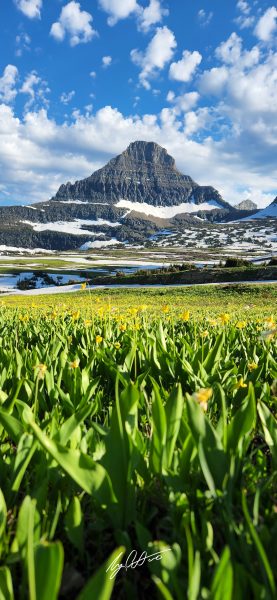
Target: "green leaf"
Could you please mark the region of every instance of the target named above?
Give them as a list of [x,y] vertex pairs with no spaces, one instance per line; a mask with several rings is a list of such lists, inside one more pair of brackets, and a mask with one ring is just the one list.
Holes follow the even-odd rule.
[[160,396],[159,389],[155,381],[151,378],[153,389],[152,415],[153,419],[153,430],[150,454],[150,462],[155,473],[161,474],[165,463],[166,457],[165,450],[166,452],[166,443],[167,429],[166,416],[162,401]]
[[277,468],[277,421],[265,403],[261,401],[259,401],[257,408],[261,421],[264,432],[265,440],[269,447],[272,453],[274,464]]
[[30,434],[24,433],[21,437],[17,448],[17,452],[14,465],[12,476],[11,487],[12,491],[18,491],[26,470],[34,454],[37,447],[37,441],[34,442],[33,436]]
[[167,468],[170,468],[172,460],[176,442],[178,436],[183,410],[184,400],[180,383],[176,388],[174,388],[167,401],[165,407],[165,411],[167,426],[166,452],[167,454]]
[[125,553],[125,546],[120,546],[113,552],[107,560],[92,577],[79,595],[77,600],[110,600],[115,582],[116,574]]
[[247,397],[238,410],[230,423],[227,428],[227,444],[228,450],[231,450],[236,453],[238,452],[238,446],[243,438],[255,427],[256,421],[256,407],[255,394],[254,389],[252,384],[250,383]]
[[152,579],[156,586],[160,594],[160,597],[165,600],[174,600],[174,599],[171,593],[161,579],[155,575],[152,575]]
[[53,440],[49,439],[41,430],[35,422],[31,411],[26,407],[23,412],[23,418],[27,424],[31,427],[35,435],[39,442],[45,449],[56,461],[65,472],[84,490],[89,494],[95,496],[99,502],[106,504],[112,502],[114,498],[110,481],[108,475],[103,466],[95,462],[91,457],[76,450],[72,450],[62,446]]
[[220,560],[218,564],[213,578],[211,590],[211,600],[232,600],[233,596],[233,569],[231,559],[230,550],[228,546],[226,546],[223,551]]
[[58,433],[57,437],[57,441],[62,445],[66,445],[70,438],[81,422],[82,422],[89,416],[92,411],[93,407],[93,403],[89,403],[84,406],[77,411],[66,420],[61,427]]
[[9,414],[4,410],[0,408],[0,422],[3,427],[7,433],[12,439],[13,441],[17,443],[24,432],[24,429],[21,423],[16,418]]
[[65,527],[67,535],[70,540],[77,549],[81,552],[83,551],[83,546],[84,540],[83,533],[84,535],[83,526],[83,516],[80,502],[78,497],[74,496],[69,506],[65,519]]
[[7,510],[5,499],[1,489],[0,490],[0,541],[4,534],[6,526]]
[[218,365],[219,360],[220,360],[224,342],[225,340],[225,333],[224,331],[218,335],[216,339],[216,341],[209,353],[208,353],[206,358],[203,364],[205,370],[207,374],[213,374],[215,371]]
[[62,543],[58,541],[53,543],[45,542],[38,544],[35,548],[34,560],[35,570],[36,596],[37,600],[56,600],[58,597],[60,587],[63,568],[64,555]]
[[247,505],[246,496],[245,492],[243,490],[242,495],[242,507],[243,511],[248,527],[251,536],[258,553],[264,575],[265,583],[269,588],[272,594],[272,598],[276,598],[276,590],[273,573],[270,564],[263,546],[261,541],[255,528],[251,520]]
[[8,567],[2,566],[4,567],[0,567],[0,600],[14,600],[14,595],[13,590],[12,579],[10,571]]

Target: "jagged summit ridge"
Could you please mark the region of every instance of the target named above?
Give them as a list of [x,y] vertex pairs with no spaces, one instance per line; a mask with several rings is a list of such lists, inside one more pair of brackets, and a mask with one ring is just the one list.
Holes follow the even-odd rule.
[[54,199],[59,200],[76,200],[114,204],[123,199],[132,202],[145,203],[156,206],[172,206],[184,203],[200,204],[214,201],[218,208],[229,208],[228,204],[224,202],[218,191],[209,186],[199,186],[189,175],[184,175],[177,170],[174,158],[168,154],[166,150],[154,142],[137,141],[130,144],[127,149],[118,156],[112,159],[103,167],[84,180],[77,181],[73,184],[69,183],[60,187]]

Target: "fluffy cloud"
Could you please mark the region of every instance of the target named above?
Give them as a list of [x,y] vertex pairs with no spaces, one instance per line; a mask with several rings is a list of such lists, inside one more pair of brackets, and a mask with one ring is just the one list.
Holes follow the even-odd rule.
[[171,79],[179,81],[186,82],[190,81],[197,67],[201,62],[202,58],[201,54],[197,51],[190,52],[186,50],[183,53],[182,58],[177,62],[173,62],[170,66],[169,75]]
[[105,68],[109,67],[111,65],[112,61],[112,57],[108,55],[109,56],[103,56],[102,59],[102,66]]
[[167,101],[173,104],[176,110],[176,114],[179,114],[181,112],[187,112],[196,105],[201,95],[197,91],[190,92],[176,96],[173,91],[169,91],[167,95]]
[[72,122],[59,124],[49,118],[44,108],[37,112],[28,112],[22,121],[16,117],[10,106],[0,105],[0,158],[1,180],[7,200],[27,203],[46,199],[54,194],[61,183],[84,177],[99,168],[115,155],[123,151],[131,141],[140,139],[157,142],[166,148],[176,159],[178,168],[184,173],[190,175],[201,184],[214,185],[222,194],[227,201],[234,203],[245,197],[260,198],[260,202],[270,203],[276,193],[277,179],[273,174],[274,158],[262,148],[261,144],[249,152],[245,152],[245,146],[241,146],[241,138],[234,136],[232,140],[215,141],[209,136],[198,142],[190,136],[206,124],[211,116],[207,108],[187,112],[185,122],[176,117],[175,108],[163,109],[159,115],[128,116],[124,117],[117,109],[107,106],[90,115],[77,114]]
[[92,15],[86,11],[82,11],[79,3],[73,0],[62,8],[58,22],[53,23],[51,28],[50,33],[57,41],[63,41],[67,33],[69,37],[69,42],[71,46],[75,46],[81,43],[88,43],[97,33],[92,27],[91,22],[92,24],[93,19]]
[[157,28],[157,29],[155,34],[144,52],[135,49],[131,51],[131,58],[134,63],[142,68],[139,77],[140,82],[146,89],[150,89],[149,79],[154,76],[158,71],[163,69],[167,63],[171,60],[174,50],[176,47],[176,41],[173,32],[165,26]]
[[249,15],[251,14],[251,8],[247,1],[243,0],[239,0],[236,6],[238,10],[239,10],[241,14],[235,19],[235,23],[239,26],[240,29],[245,29],[251,27],[254,23],[255,19],[254,16]]
[[255,29],[255,34],[261,41],[265,42],[269,42],[272,38],[274,33],[277,29],[277,11],[276,7],[272,6],[273,7],[267,9],[263,16],[259,20]]
[[17,94],[16,85],[18,78],[18,69],[13,65],[8,64],[4,70],[3,75],[0,79],[0,98],[3,102],[8,103],[12,102],[15,98]]
[[139,12],[140,8],[136,1],[137,0],[99,0],[99,4],[103,11],[109,14],[108,20],[108,24],[111,26],[115,25],[119,20],[129,17],[132,13]]
[[163,17],[168,15],[169,13],[168,9],[162,8],[160,0],[150,0],[149,4],[145,9],[140,9],[139,14],[139,27],[142,31],[146,32],[154,25],[162,21]]
[[25,105],[25,111],[28,111],[33,104],[37,101],[39,105],[43,104],[47,106],[48,102],[46,96],[50,91],[46,81],[42,80],[38,75],[36,71],[32,71],[27,75],[19,92],[30,97]]
[[41,16],[42,0],[15,0],[15,3],[17,7],[23,14],[29,18],[33,19],[34,18],[40,18]]

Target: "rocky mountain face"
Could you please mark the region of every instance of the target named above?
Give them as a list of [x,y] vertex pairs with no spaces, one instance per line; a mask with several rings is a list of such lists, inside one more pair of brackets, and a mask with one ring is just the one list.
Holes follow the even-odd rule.
[[223,208],[230,206],[224,201],[217,190],[209,186],[198,186],[191,177],[182,174],[177,170],[174,159],[169,155],[165,149],[153,142],[138,141],[130,144],[124,152],[108,162],[108,164],[85,179],[72,184],[68,183],[60,187],[54,199],[59,200],[71,200],[76,199],[91,202],[96,201],[104,203],[114,204],[123,199],[133,202],[147,203],[156,206],[171,206],[189,202],[200,204],[204,202],[213,201]]
[[245,200],[244,200],[234,206],[235,209],[240,210],[244,210],[248,211],[257,210],[257,204],[252,201],[249,199]]
[[119,244],[144,245],[156,243],[160,235],[169,236],[174,231],[180,241],[187,235],[190,227],[197,231],[201,238],[201,232],[217,223],[238,220],[253,214],[253,208],[247,209],[243,206],[234,208],[224,201],[218,191],[210,186],[200,186],[190,177],[179,172],[173,159],[164,148],[155,143],[139,141],[133,143],[121,154],[113,159],[105,166],[86,179],[62,185],[55,196],[51,200],[28,206],[13,206],[0,208],[0,251],[6,247],[41,248],[54,250],[91,249]]

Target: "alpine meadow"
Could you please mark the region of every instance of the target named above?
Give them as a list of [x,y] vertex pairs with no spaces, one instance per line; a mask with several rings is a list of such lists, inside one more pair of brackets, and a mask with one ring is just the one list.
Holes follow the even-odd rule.
[[8,0],[0,3],[0,375],[0,600],[276,600],[277,596],[277,121],[277,9],[272,0],[222,2],[166,0]]

